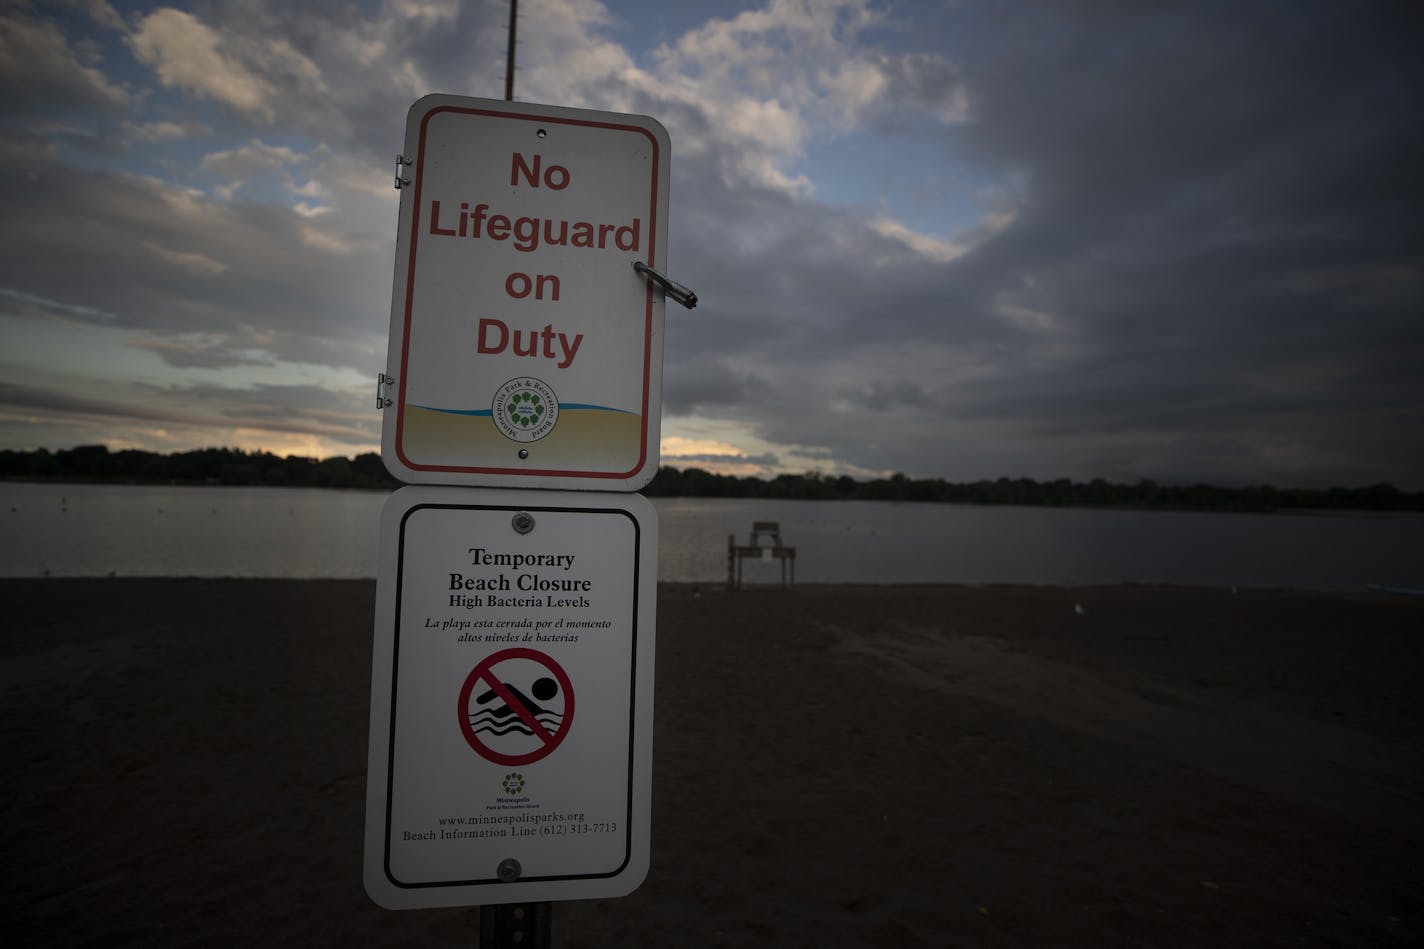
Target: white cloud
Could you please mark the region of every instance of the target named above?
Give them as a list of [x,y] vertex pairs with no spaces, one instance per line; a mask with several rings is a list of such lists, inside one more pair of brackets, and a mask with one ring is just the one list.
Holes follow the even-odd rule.
[[459,12],[459,0],[385,0],[383,12],[384,16],[420,21],[437,24],[448,23],[456,19]]
[[127,40],[135,56],[155,70],[162,85],[225,103],[252,119],[269,122],[275,119],[278,101],[293,89],[319,91],[324,87],[319,67],[284,39],[276,37],[255,38],[220,32],[191,14],[171,8],[160,8],[142,18]]
[[318,198],[326,195],[326,189],[321,182],[313,178],[300,185],[292,185],[292,192],[297,195],[308,198]]
[[969,246],[914,231],[898,221],[886,216],[880,216],[871,221],[870,226],[875,233],[899,242],[924,257],[943,263],[953,261],[968,251]]
[[348,255],[359,249],[352,242],[327,230],[318,227],[308,222],[303,222],[297,229],[304,244],[311,248],[338,255]]
[[192,251],[178,251],[166,248],[152,241],[141,241],[140,246],[151,253],[190,272],[201,275],[217,275],[225,272],[229,269],[228,265],[200,253]]
[[763,8],[744,11],[729,19],[714,19],[653,50],[646,69],[634,61],[623,47],[603,37],[611,22],[601,4],[568,0],[557,5],[522,49],[520,80],[529,98],[618,111],[652,112],[668,125],[682,158],[709,158],[726,187],[764,186],[805,199],[814,193],[814,183],[801,165],[810,149],[858,132],[913,102],[917,123],[962,121],[967,109],[953,66],[932,54],[889,54],[864,45],[861,38],[868,28],[885,22],[886,14],[865,0],[774,0]]
[[171,8],[161,8],[143,18],[129,40],[129,45],[137,57],[154,69],[163,85],[222,101],[246,113],[271,118],[270,100],[277,90],[265,79],[252,73],[222,49],[222,35],[190,14]]
[[400,88],[414,99],[433,90],[433,84],[411,60],[404,60],[392,70],[390,74],[393,84]]
[[[870,230],[882,237],[899,243],[925,259],[939,263],[948,263],[960,258],[988,239],[1007,230],[1016,219],[1015,213],[1008,210],[987,210],[975,225],[958,230],[949,239],[917,231],[889,215],[877,215],[867,222]],[[886,259],[874,258],[879,263],[885,263]]]
[[257,138],[238,148],[213,152],[204,156],[200,164],[201,169],[236,179],[247,179],[260,174],[285,175],[287,166],[301,162],[304,157],[291,147],[271,145]]
[[1001,291],[995,298],[996,312],[1015,327],[1040,334],[1051,332],[1059,328],[1059,320],[1047,310],[1033,308],[1015,303],[1011,294]]
[[295,212],[304,217],[313,217],[331,210],[329,205],[314,203],[315,199],[326,199],[330,194],[330,188],[319,178],[333,162],[333,153],[323,145],[311,152],[302,152],[287,146],[273,145],[256,138],[237,148],[217,151],[205,155],[199,163],[199,169],[224,179],[213,188],[214,193],[226,202],[232,200],[241,192],[255,190],[259,193],[270,192],[271,187],[277,187],[279,192],[298,199],[292,207]]
[[271,355],[259,351],[234,349],[221,336],[187,333],[158,336],[143,334],[124,342],[128,347],[153,353],[169,365],[178,368],[220,369],[238,365],[272,365],[275,361]]
[[114,313],[91,306],[69,304],[34,294],[0,286],[0,306],[6,314],[39,319],[50,317],[74,320],[89,324],[103,324],[119,322],[119,318]]
[[144,123],[125,122],[121,124],[123,144],[127,147],[137,144],[155,144],[182,140],[211,134],[211,128],[196,122],[179,123],[170,121],[156,121]]
[[[391,174],[386,174],[384,167],[377,167],[353,154],[336,152],[327,157],[315,172],[328,188],[343,190],[351,194],[360,196],[363,201],[376,200],[385,214],[388,208],[392,216],[400,195],[393,187]],[[393,215],[390,219],[390,227],[395,228]]]
[[702,438],[679,435],[664,435],[661,439],[661,453],[666,457],[672,457],[716,455],[743,458],[745,453],[732,443],[714,438]]
[[118,16],[118,11],[106,0],[80,0],[80,4],[84,7],[85,13],[90,14],[90,19],[103,26],[115,31],[124,31],[124,17]]
[[[713,20],[654,52],[660,78],[679,77],[695,82],[701,100],[707,104],[755,101],[774,104],[781,111],[799,117],[794,134],[778,143],[781,155],[795,156],[811,136],[832,138],[855,129],[876,111],[895,110],[911,81],[932,77],[944,93],[952,95],[959,84],[950,81],[954,69],[941,57],[929,54],[888,54],[862,45],[862,32],[885,21],[885,14],[864,0],[774,0],[763,9],[746,10],[730,20]],[[963,114],[950,108],[938,116],[943,119],[961,119]]]

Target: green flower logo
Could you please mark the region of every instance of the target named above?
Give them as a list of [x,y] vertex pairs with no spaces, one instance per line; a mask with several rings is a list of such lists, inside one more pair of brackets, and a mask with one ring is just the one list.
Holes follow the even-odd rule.
[[506,410],[512,423],[526,429],[532,424],[536,424],[545,412],[545,407],[539,395],[529,390],[512,396],[506,404]]
[[517,442],[528,443],[544,438],[552,431],[559,417],[559,403],[554,391],[541,380],[533,377],[519,377],[508,381],[498,388],[491,403],[491,418],[497,430],[507,438]]
[[524,789],[524,780],[522,774],[517,772],[511,772],[506,774],[502,782],[502,786],[505,792],[510,795],[517,795]]

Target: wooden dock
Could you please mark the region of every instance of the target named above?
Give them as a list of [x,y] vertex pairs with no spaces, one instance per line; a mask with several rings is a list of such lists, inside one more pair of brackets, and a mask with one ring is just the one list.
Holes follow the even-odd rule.
[[[740,589],[743,584],[743,561],[748,558],[758,560],[773,558],[780,562],[781,586],[786,587],[795,583],[795,569],[796,547],[783,544],[780,533],[779,522],[755,521],[752,527],[749,544],[738,545],[734,534],[728,534],[728,588],[733,590]],[[760,543],[764,535],[771,541],[769,546]]]

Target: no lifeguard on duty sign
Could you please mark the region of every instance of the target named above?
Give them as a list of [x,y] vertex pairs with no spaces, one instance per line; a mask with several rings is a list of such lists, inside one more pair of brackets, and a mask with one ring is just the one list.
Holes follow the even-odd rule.
[[649,117],[433,94],[417,101],[408,115],[400,176],[401,194],[387,371],[383,376],[383,460],[396,478],[411,483],[634,491],[646,484],[658,468],[665,299],[632,264],[665,268],[670,141],[664,127]]

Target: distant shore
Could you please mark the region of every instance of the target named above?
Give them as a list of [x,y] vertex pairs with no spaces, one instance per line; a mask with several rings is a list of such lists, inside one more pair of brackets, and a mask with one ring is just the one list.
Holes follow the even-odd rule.
[[[1424,599],[1400,596],[1145,587],[814,586],[729,593],[716,584],[659,586],[652,871],[642,889],[622,900],[555,904],[556,946],[1142,946],[1400,946],[1424,944],[1424,714]],[[9,846],[3,890],[7,938],[17,944],[475,946],[477,911],[381,911],[363,895],[360,865],[374,583],[368,581],[3,579],[4,804]]]
[[[640,491],[650,497],[900,501],[965,504],[1259,513],[1298,510],[1385,511],[1424,511],[1424,492],[1401,490],[1389,482],[1321,489],[1259,484],[1231,487],[1202,483],[1165,483],[1143,478],[1134,482],[1006,477],[957,482],[939,478],[911,478],[902,473],[867,480],[812,472],[759,477],[722,474],[696,467],[679,468],[664,464]],[[389,473],[376,451],[324,459],[227,448],[209,448],[166,454],[134,449],[111,451],[104,445],[87,445],[53,452],[43,449],[28,451],[0,450],[0,480],[82,483],[350,488],[394,490],[402,484]]]

